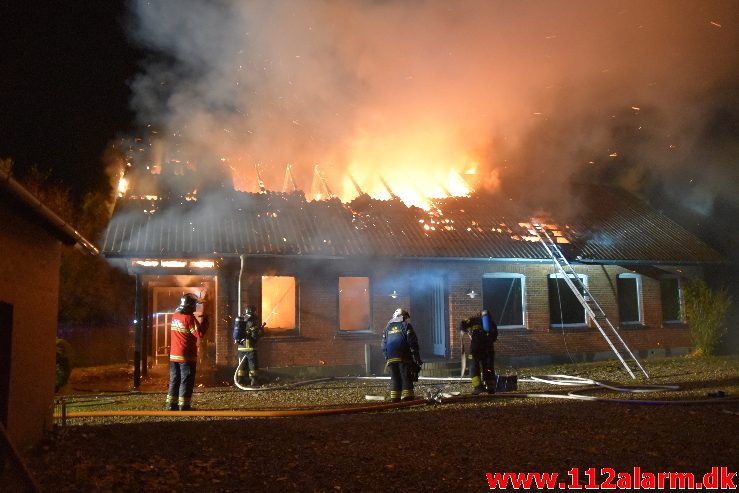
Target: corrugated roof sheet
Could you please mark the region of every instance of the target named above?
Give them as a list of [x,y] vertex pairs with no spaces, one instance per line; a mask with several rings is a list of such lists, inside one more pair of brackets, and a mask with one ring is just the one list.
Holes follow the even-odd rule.
[[[349,203],[336,200],[306,202],[302,194],[250,193],[229,191],[192,201],[169,202],[120,199],[104,236],[102,250],[107,257],[165,258],[182,257],[209,257],[235,255],[283,255],[353,257],[389,257],[499,259],[549,259],[541,243],[524,239],[531,236],[526,225],[532,219],[515,209],[515,205],[492,196],[457,197],[434,201],[436,207],[429,210],[406,206],[397,200],[381,201],[362,196]],[[721,262],[721,256],[677,224],[625,192],[601,188],[586,201],[583,214],[573,223],[557,223],[553,216],[546,223],[555,223],[570,242],[573,253],[591,261],[646,261],[660,263]]]

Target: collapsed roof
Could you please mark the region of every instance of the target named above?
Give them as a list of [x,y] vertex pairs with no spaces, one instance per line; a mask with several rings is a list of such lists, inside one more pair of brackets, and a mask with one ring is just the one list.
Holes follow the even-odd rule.
[[[110,258],[209,258],[242,255],[264,255],[318,257],[355,257],[549,260],[547,252],[530,230],[533,214],[512,201],[493,195],[476,195],[433,200],[430,210],[407,206],[397,199],[382,201],[362,195],[345,204],[338,200],[308,201],[301,192],[285,193],[246,193],[223,188],[201,196],[161,199],[157,197],[132,197],[119,199],[103,239],[102,252]],[[622,189],[594,185],[585,189],[577,206],[578,214],[538,213],[536,221],[542,223],[557,237],[568,257],[582,262],[607,263],[684,264],[722,262],[722,256],[669,218]]]

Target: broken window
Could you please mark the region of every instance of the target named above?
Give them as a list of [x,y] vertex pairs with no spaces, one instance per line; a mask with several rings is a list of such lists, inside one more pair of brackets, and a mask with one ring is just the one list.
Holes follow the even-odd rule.
[[627,273],[617,275],[617,290],[620,325],[636,325],[643,323],[640,296],[641,290],[641,280],[640,275]]
[[297,326],[296,321],[296,278],[289,276],[262,276],[262,322],[266,322],[265,331],[273,333],[277,333],[295,330]]
[[339,329],[343,331],[349,331],[370,330],[370,310],[369,281],[369,277],[339,277]]
[[523,274],[500,273],[484,274],[482,282],[483,307],[488,310],[499,328],[525,328],[524,278]]
[[682,322],[681,295],[679,278],[674,277],[660,279],[660,284],[662,311],[662,317],[663,323],[675,323]]
[[[548,279],[550,316],[550,327],[555,328],[580,327],[586,325],[585,309],[575,294],[570,288],[561,274],[551,274]],[[583,286],[586,284],[586,278],[583,274],[578,276]],[[580,293],[584,294],[580,286]]]

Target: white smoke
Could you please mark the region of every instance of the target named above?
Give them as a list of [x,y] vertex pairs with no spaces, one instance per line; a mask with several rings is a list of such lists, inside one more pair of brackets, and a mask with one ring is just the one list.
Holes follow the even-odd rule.
[[[286,164],[291,164],[299,186],[308,190],[318,163],[335,190],[347,188],[346,175],[349,170],[363,187],[372,188],[378,171],[395,186],[410,186],[431,175],[441,181],[450,167],[460,173],[477,166],[478,175],[464,175],[474,186],[499,185],[555,197],[572,176],[584,173],[638,188],[651,179],[681,193],[707,211],[717,193],[736,203],[736,148],[707,150],[706,127],[716,113],[722,87],[736,90],[739,12],[734,1],[579,1],[557,2],[470,0],[350,0],[222,0],[132,1],[130,33],[151,55],[132,84],[139,123],[161,129],[167,153],[193,161],[226,160],[241,187],[256,190],[255,163],[262,163],[267,188],[281,189]],[[722,99],[736,110],[736,98],[729,100]]]

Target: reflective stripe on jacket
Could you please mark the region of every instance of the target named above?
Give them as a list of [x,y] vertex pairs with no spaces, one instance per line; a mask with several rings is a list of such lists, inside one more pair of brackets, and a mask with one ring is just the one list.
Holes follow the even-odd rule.
[[203,337],[199,321],[191,314],[175,313],[172,318],[170,329],[171,340],[170,357],[170,361],[177,362],[196,362],[197,358],[197,339]]

